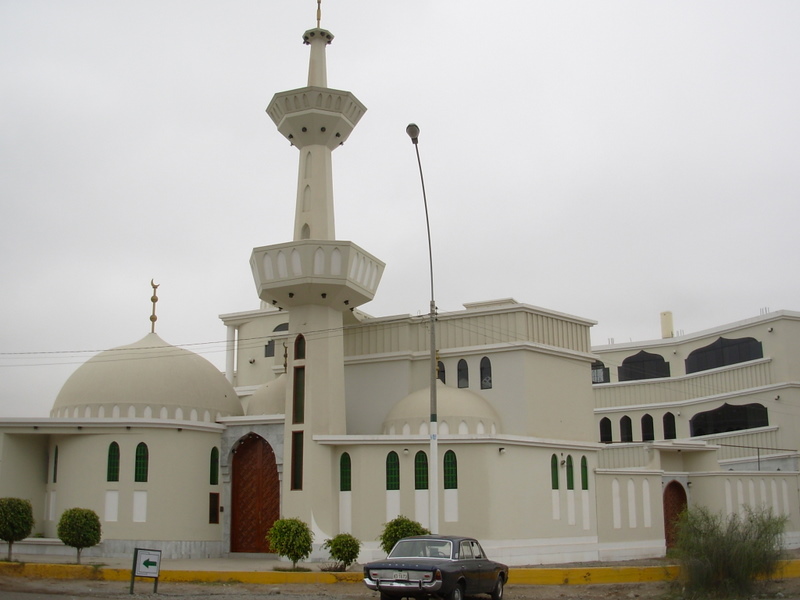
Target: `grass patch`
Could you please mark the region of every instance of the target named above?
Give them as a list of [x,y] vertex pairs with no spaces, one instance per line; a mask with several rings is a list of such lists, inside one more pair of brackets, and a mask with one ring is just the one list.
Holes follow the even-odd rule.
[[274,571],[287,572],[311,572],[312,570],[311,568],[296,566],[292,567],[274,566],[273,569]]

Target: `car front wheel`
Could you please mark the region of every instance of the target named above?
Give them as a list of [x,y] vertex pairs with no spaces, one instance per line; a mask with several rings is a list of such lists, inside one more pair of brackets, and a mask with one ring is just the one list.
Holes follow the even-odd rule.
[[499,576],[497,580],[494,588],[491,593],[492,600],[502,600],[504,593],[504,581],[502,576]]

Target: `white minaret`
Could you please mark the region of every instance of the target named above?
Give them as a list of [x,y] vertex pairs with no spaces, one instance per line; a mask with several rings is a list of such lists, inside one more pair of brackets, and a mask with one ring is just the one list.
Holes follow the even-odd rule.
[[290,340],[284,438],[284,458],[281,512],[283,517],[299,517],[312,526],[316,540],[320,541],[340,533],[338,521],[338,456],[335,448],[314,443],[313,435],[346,434],[344,383],[343,314],[373,298],[385,265],[350,241],[335,241],[332,171],[332,152],[346,140],[366,109],[350,92],[327,88],[326,48],[334,36],[319,27],[319,12],[317,28],[306,31],[302,40],[311,47],[307,87],[276,94],[266,110],[280,131],[300,153],[293,242],[254,248],[250,262],[259,297],[276,307],[289,310]]

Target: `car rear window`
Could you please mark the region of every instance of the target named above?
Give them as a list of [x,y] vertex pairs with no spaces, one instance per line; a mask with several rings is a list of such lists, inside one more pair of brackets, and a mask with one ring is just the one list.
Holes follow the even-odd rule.
[[389,558],[417,557],[434,558],[450,558],[452,545],[450,541],[446,540],[437,540],[402,540],[397,543],[389,555]]

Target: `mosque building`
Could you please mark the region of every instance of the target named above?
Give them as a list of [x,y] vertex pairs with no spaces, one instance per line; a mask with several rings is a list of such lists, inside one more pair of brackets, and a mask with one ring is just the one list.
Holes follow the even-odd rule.
[[101,518],[103,542],[83,555],[131,556],[135,547],[160,549],[166,558],[269,554],[266,533],[278,517],[298,517],[315,533],[313,560],[327,560],[322,542],[344,531],[363,541],[362,562],[380,556],[377,539],[385,522],[403,514],[440,533],[477,536],[492,558],[516,565],[663,556],[673,540],[675,518],[686,505],[701,505],[732,515],[760,505],[789,517],[785,544],[800,546],[800,471],[800,312],[780,311],[689,335],[673,335],[670,315],[664,314],[662,340],[591,348],[589,319],[504,299],[466,304],[462,310],[435,315],[435,352],[431,352],[430,316],[371,316],[359,309],[376,295],[385,263],[354,243],[336,239],[331,157],[352,132],[367,109],[352,93],[327,87],[326,49],[334,36],[318,25],[302,35],[310,51],[307,87],[275,94],[266,112],[300,156],[293,241],[254,248],[250,262],[261,308],[222,315],[228,338],[225,374],[196,354],[168,344],[155,333],[155,283],[151,332],[135,343],[101,352],[77,369],[59,392],[48,419],[0,419],[0,496],[29,498],[34,507],[37,537],[14,545],[16,552],[68,553],[55,537],[60,513],[74,506],[93,509]]

